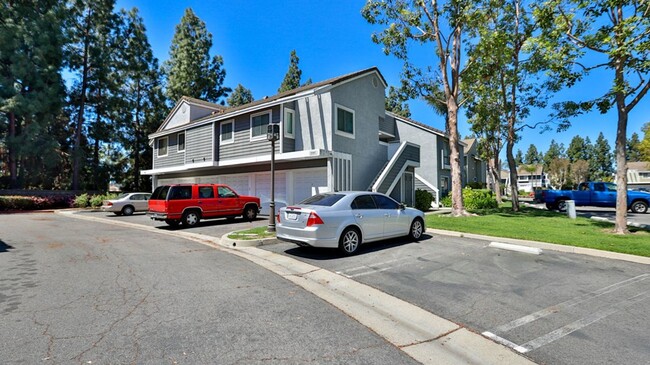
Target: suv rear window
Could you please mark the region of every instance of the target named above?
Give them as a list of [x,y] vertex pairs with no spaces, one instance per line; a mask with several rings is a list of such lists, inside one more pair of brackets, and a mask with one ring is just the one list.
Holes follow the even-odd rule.
[[164,186],[160,186],[155,189],[150,198],[150,200],[166,200],[167,195],[169,191],[170,186],[166,185]]
[[192,197],[192,186],[173,186],[170,191],[168,200],[174,200],[191,199]]
[[345,196],[341,194],[317,194],[300,202],[299,204],[304,205],[332,206],[337,202]]

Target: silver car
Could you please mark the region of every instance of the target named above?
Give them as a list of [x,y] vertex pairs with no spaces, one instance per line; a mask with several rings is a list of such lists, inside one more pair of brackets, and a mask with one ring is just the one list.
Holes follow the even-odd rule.
[[340,249],[343,254],[350,255],[356,253],[362,243],[409,235],[414,240],[420,239],[424,231],[424,214],[419,210],[412,208],[406,208],[391,198],[383,194],[364,191],[362,192],[339,192],[319,194],[311,197],[294,206],[282,207],[276,217],[277,222],[276,226],[277,238],[284,241],[295,243],[301,246],[336,248]]
[[135,212],[146,211],[148,210],[148,201],[152,193],[137,192],[129,193],[120,194],[116,199],[106,200],[102,202],[101,211],[112,212],[116,215],[123,215],[127,216],[131,215]]

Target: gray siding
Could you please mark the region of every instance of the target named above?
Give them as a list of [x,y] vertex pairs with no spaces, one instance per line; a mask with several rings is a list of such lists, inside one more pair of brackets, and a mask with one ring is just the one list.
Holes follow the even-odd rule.
[[[284,132],[285,125],[282,125],[282,152],[292,152],[296,151],[296,138],[298,138],[299,134],[298,130],[300,125],[299,116],[297,109],[297,102],[291,102],[283,104],[283,108],[290,109],[294,111],[294,138],[285,137]],[[282,117],[282,123],[286,123],[283,115]]]
[[390,116],[386,115],[385,117],[379,117],[379,130],[394,136],[396,135],[395,128],[395,119]]
[[186,144],[185,163],[187,164],[204,162],[212,160],[212,152],[213,124],[209,124],[196,128],[188,129],[186,133]]
[[[235,117],[234,128],[234,143],[223,145],[219,145],[219,150],[218,155],[220,160],[224,160],[260,156],[270,154],[270,143],[265,136],[262,140],[250,141],[250,114]],[[280,122],[280,106],[272,107],[271,122],[276,123]],[[276,143],[276,153],[280,153],[280,144],[278,140]],[[220,129],[215,129],[217,134],[220,132]]]
[[[178,152],[177,133],[174,133],[168,136],[168,151],[167,156],[159,157],[157,147],[159,138],[156,138],[154,144],[154,151],[153,168],[164,168],[168,167],[181,166],[184,164],[184,160],[185,152]],[[186,147],[187,145],[187,135],[186,137]]]

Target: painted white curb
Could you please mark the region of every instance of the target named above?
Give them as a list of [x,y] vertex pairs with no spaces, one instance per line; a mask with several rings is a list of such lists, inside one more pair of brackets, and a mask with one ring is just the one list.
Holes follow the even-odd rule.
[[489,247],[501,249],[518,252],[531,254],[538,255],[542,254],[542,250],[539,248],[530,247],[526,246],[510,244],[499,242],[492,242],[487,246]]

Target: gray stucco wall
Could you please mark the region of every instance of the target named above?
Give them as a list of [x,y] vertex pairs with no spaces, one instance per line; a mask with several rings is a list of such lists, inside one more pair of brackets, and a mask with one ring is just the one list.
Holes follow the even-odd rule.
[[[385,116],[385,90],[379,78],[373,73],[338,86],[331,90],[331,106],[327,111],[330,115],[328,127],[332,141],[332,151],[347,153],[352,155],[352,190],[366,190],[375,178],[387,160],[386,146],[379,143],[379,118]],[[336,103],[354,111],[354,139],[349,138],[335,133],[336,127]]]
[[418,147],[407,145],[404,150],[398,158],[397,162],[394,164],[388,173],[385,180],[381,184],[378,189],[378,191],[384,193],[388,193],[388,190],[392,184],[395,180],[403,167],[407,161],[411,161],[420,162],[420,150]]

